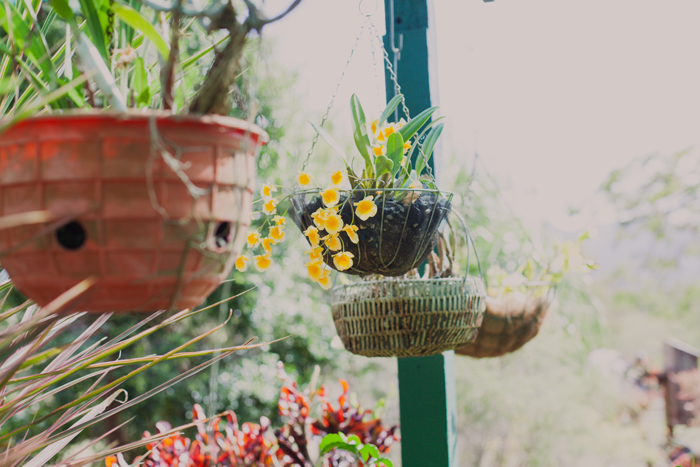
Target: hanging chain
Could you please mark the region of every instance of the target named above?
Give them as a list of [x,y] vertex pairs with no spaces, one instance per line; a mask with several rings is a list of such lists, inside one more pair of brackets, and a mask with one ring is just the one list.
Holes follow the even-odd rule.
[[107,9],[107,22],[106,33],[108,44],[108,50],[110,56],[114,53],[114,30],[115,14],[113,8],[114,0],[109,0],[109,6]]
[[[378,69],[376,57],[376,46],[375,41],[377,38],[374,34],[370,33],[369,39],[370,39],[371,52],[372,56],[372,63],[374,71],[375,79],[376,87],[375,85],[376,100],[378,108],[378,112],[377,115],[380,115],[382,111],[382,100],[380,86],[380,79],[378,73]],[[370,32],[372,32],[371,16],[367,16],[367,19],[370,24]]]
[[[383,53],[387,69],[389,71],[391,80],[394,85],[395,91],[395,95],[401,94],[401,88],[398,82],[398,78],[390,59],[386,48],[382,41],[381,46]],[[402,109],[407,120],[410,120],[410,114],[405,102],[405,98],[402,98],[401,105],[402,103]],[[375,26],[370,16],[369,21],[372,34],[377,37],[381,42],[381,39]]]
[[[337,95],[345,75],[351,62],[355,51],[364,32],[364,25],[362,25],[353,45],[346,63],[326,111],[322,118],[320,125],[322,129],[329,116],[330,111],[334,105],[334,101]],[[302,172],[304,171],[319,139],[319,135],[317,132],[312,141],[311,147],[308,151],[307,156],[302,166]]]

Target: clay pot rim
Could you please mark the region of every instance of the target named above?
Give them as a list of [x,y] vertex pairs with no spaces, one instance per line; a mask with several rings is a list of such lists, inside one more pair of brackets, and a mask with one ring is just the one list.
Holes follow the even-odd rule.
[[[36,115],[19,120],[13,126],[17,126],[31,122],[43,122],[55,120],[78,119],[132,121],[147,120],[154,116],[160,121],[165,120],[177,123],[198,123],[229,129],[246,131],[256,135],[261,143],[266,143],[270,140],[268,133],[259,126],[244,120],[232,117],[217,115],[175,114],[162,110],[145,109],[143,110],[131,109],[125,112],[112,111],[71,109],[72,110]],[[9,119],[0,119],[0,128],[4,123],[13,121]]]

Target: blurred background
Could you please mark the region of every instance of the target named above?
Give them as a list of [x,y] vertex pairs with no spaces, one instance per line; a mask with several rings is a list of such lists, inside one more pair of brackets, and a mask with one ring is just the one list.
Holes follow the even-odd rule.
[[[674,436],[669,438],[663,388],[664,344],[672,341],[692,354],[700,344],[700,193],[700,128],[699,3],[693,0],[658,1],[638,0],[562,2],[553,0],[435,1],[440,113],[447,118],[437,176],[443,188],[456,192],[455,206],[467,216],[483,266],[515,271],[529,259],[589,230],[592,236],[582,244],[582,254],[600,266],[589,274],[567,274],[559,286],[539,336],[516,353],[493,359],[456,358],[460,462],[464,466],[669,466],[671,453],[685,450],[700,453],[700,430],[693,421],[674,427]],[[125,444],[164,419],[175,425],[191,421],[193,404],[202,404],[211,414],[231,407],[242,421],[255,421],[262,415],[277,421],[278,362],[303,385],[309,382],[316,366],[333,394],[340,393],[339,378],[347,379],[355,398],[368,408],[384,400],[386,425],[398,423],[398,394],[395,359],[370,359],[346,353],[333,327],[328,294],[306,279],[301,234],[294,233],[266,273],[232,273],[233,285],[221,287],[207,302],[257,286],[231,303],[234,317],[224,330],[197,344],[201,349],[238,344],[253,336],[265,341],[293,334],[291,338],[265,348],[243,352],[153,398],[135,420],[115,432],[110,440]],[[358,93],[368,114],[378,114],[386,103],[380,42],[361,29],[366,24],[355,0],[305,0],[288,18],[269,27],[247,56],[247,90],[258,102],[272,140],[259,160],[260,179],[291,188],[314,133],[308,121],[319,123],[332,97],[334,102],[325,128],[350,151],[352,144],[349,106],[350,94]],[[229,306],[196,316],[175,332],[153,337],[131,351],[136,355],[160,354],[223,320]],[[147,375],[130,380],[125,389],[136,394],[198,362],[194,359],[163,363]],[[339,169],[328,145],[318,143],[309,172],[320,174]],[[361,8],[384,34],[383,1],[363,0]],[[105,336],[132,325],[139,317],[121,316],[102,330]],[[270,13],[284,8],[288,1],[267,0]],[[57,396],[35,410],[65,402]],[[354,49],[341,86],[337,84]],[[400,460],[400,449],[392,449],[392,459]],[[109,421],[114,428],[127,418]]]

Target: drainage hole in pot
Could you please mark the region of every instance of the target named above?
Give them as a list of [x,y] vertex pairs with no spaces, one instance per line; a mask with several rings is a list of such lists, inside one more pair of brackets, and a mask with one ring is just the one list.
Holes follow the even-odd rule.
[[229,244],[231,233],[231,226],[230,222],[221,222],[216,227],[214,236],[216,248],[223,248]]
[[73,221],[57,229],[56,234],[56,238],[59,244],[64,248],[68,250],[78,250],[85,244],[87,237],[86,231],[80,223],[76,221]]

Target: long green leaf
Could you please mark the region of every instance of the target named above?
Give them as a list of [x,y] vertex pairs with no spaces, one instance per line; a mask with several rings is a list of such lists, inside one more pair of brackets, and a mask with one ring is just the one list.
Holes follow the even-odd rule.
[[[428,135],[425,140],[423,144],[422,153],[420,158],[426,166],[428,164],[433,152],[435,146],[444,128],[444,124],[441,123],[433,128]],[[424,165],[419,166],[417,163],[416,170],[419,175],[420,175]]]
[[160,35],[149,21],[135,9],[128,5],[115,2],[112,8],[122,21],[141,33],[153,43],[161,56],[165,59],[169,58],[170,51],[170,47],[164,38]]
[[376,176],[379,177],[386,173],[391,173],[394,165],[393,162],[386,157],[382,155],[376,157],[375,161],[376,167]]
[[409,121],[404,127],[399,130],[401,133],[405,141],[409,140],[430,118],[434,112],[439,108],[437,107],[432,107],[425,110]]
[[76,24],[75,16],[67,0],[51,0],[52,11],[53,11],[71,26]]
[[398,93],[388,104],[384,111],[383,111],[379,120],[378,126],[383,125],[395,110],[399,104],[403,99],[403,95]]
[[98,13],[96,7],[94,0],[79,0],[81,11],[87,23],[87,27],[92,44],[95,46],[105,62],[109,62],[109,56],[107,50],[106,38],[104,34],[104,29]]
[[[387,141],[387,158],[392,161],[393,167],[391,170],[392,178],[399,171],[404,153],[403,149],[404,143],[402,136],[398,131],[390,135]],[[378,169],[377,171],[378,175],[381,175]]]
[[341,156],[348,166],[347,159],[346,155],[338,143],[333,139],[331,135],[327,133],[324,129],[318,126],[311,122],[309,122],[317,133]]
[[50,59],[50,54],[46,45],[39,34],[31,29],[29,25],[22,17],[10,2],[3,2],[0,6],[0,23],[11,38],[10,39],[19,50],[24,51],[29,60],[39,68],[49,80],[55,79],[56,74],[52,63]]
[[370,156],[371,148],[369,138],[367,134],[367,127],[365,115],[361,104],[358,97],[354,94],[351,97],[351,108],[353,128],[353,134],[355,143],[358,150],[364,159],[367,166],[372,166],[372,160]]
[[135,95],[135,100],[138,107],[146,107],[150,104],[151,98],[150,90],[148,80],[148,76],[144,64],[144,59],[140,57],[134,60],[134,68],[132,84],[132,89]]

